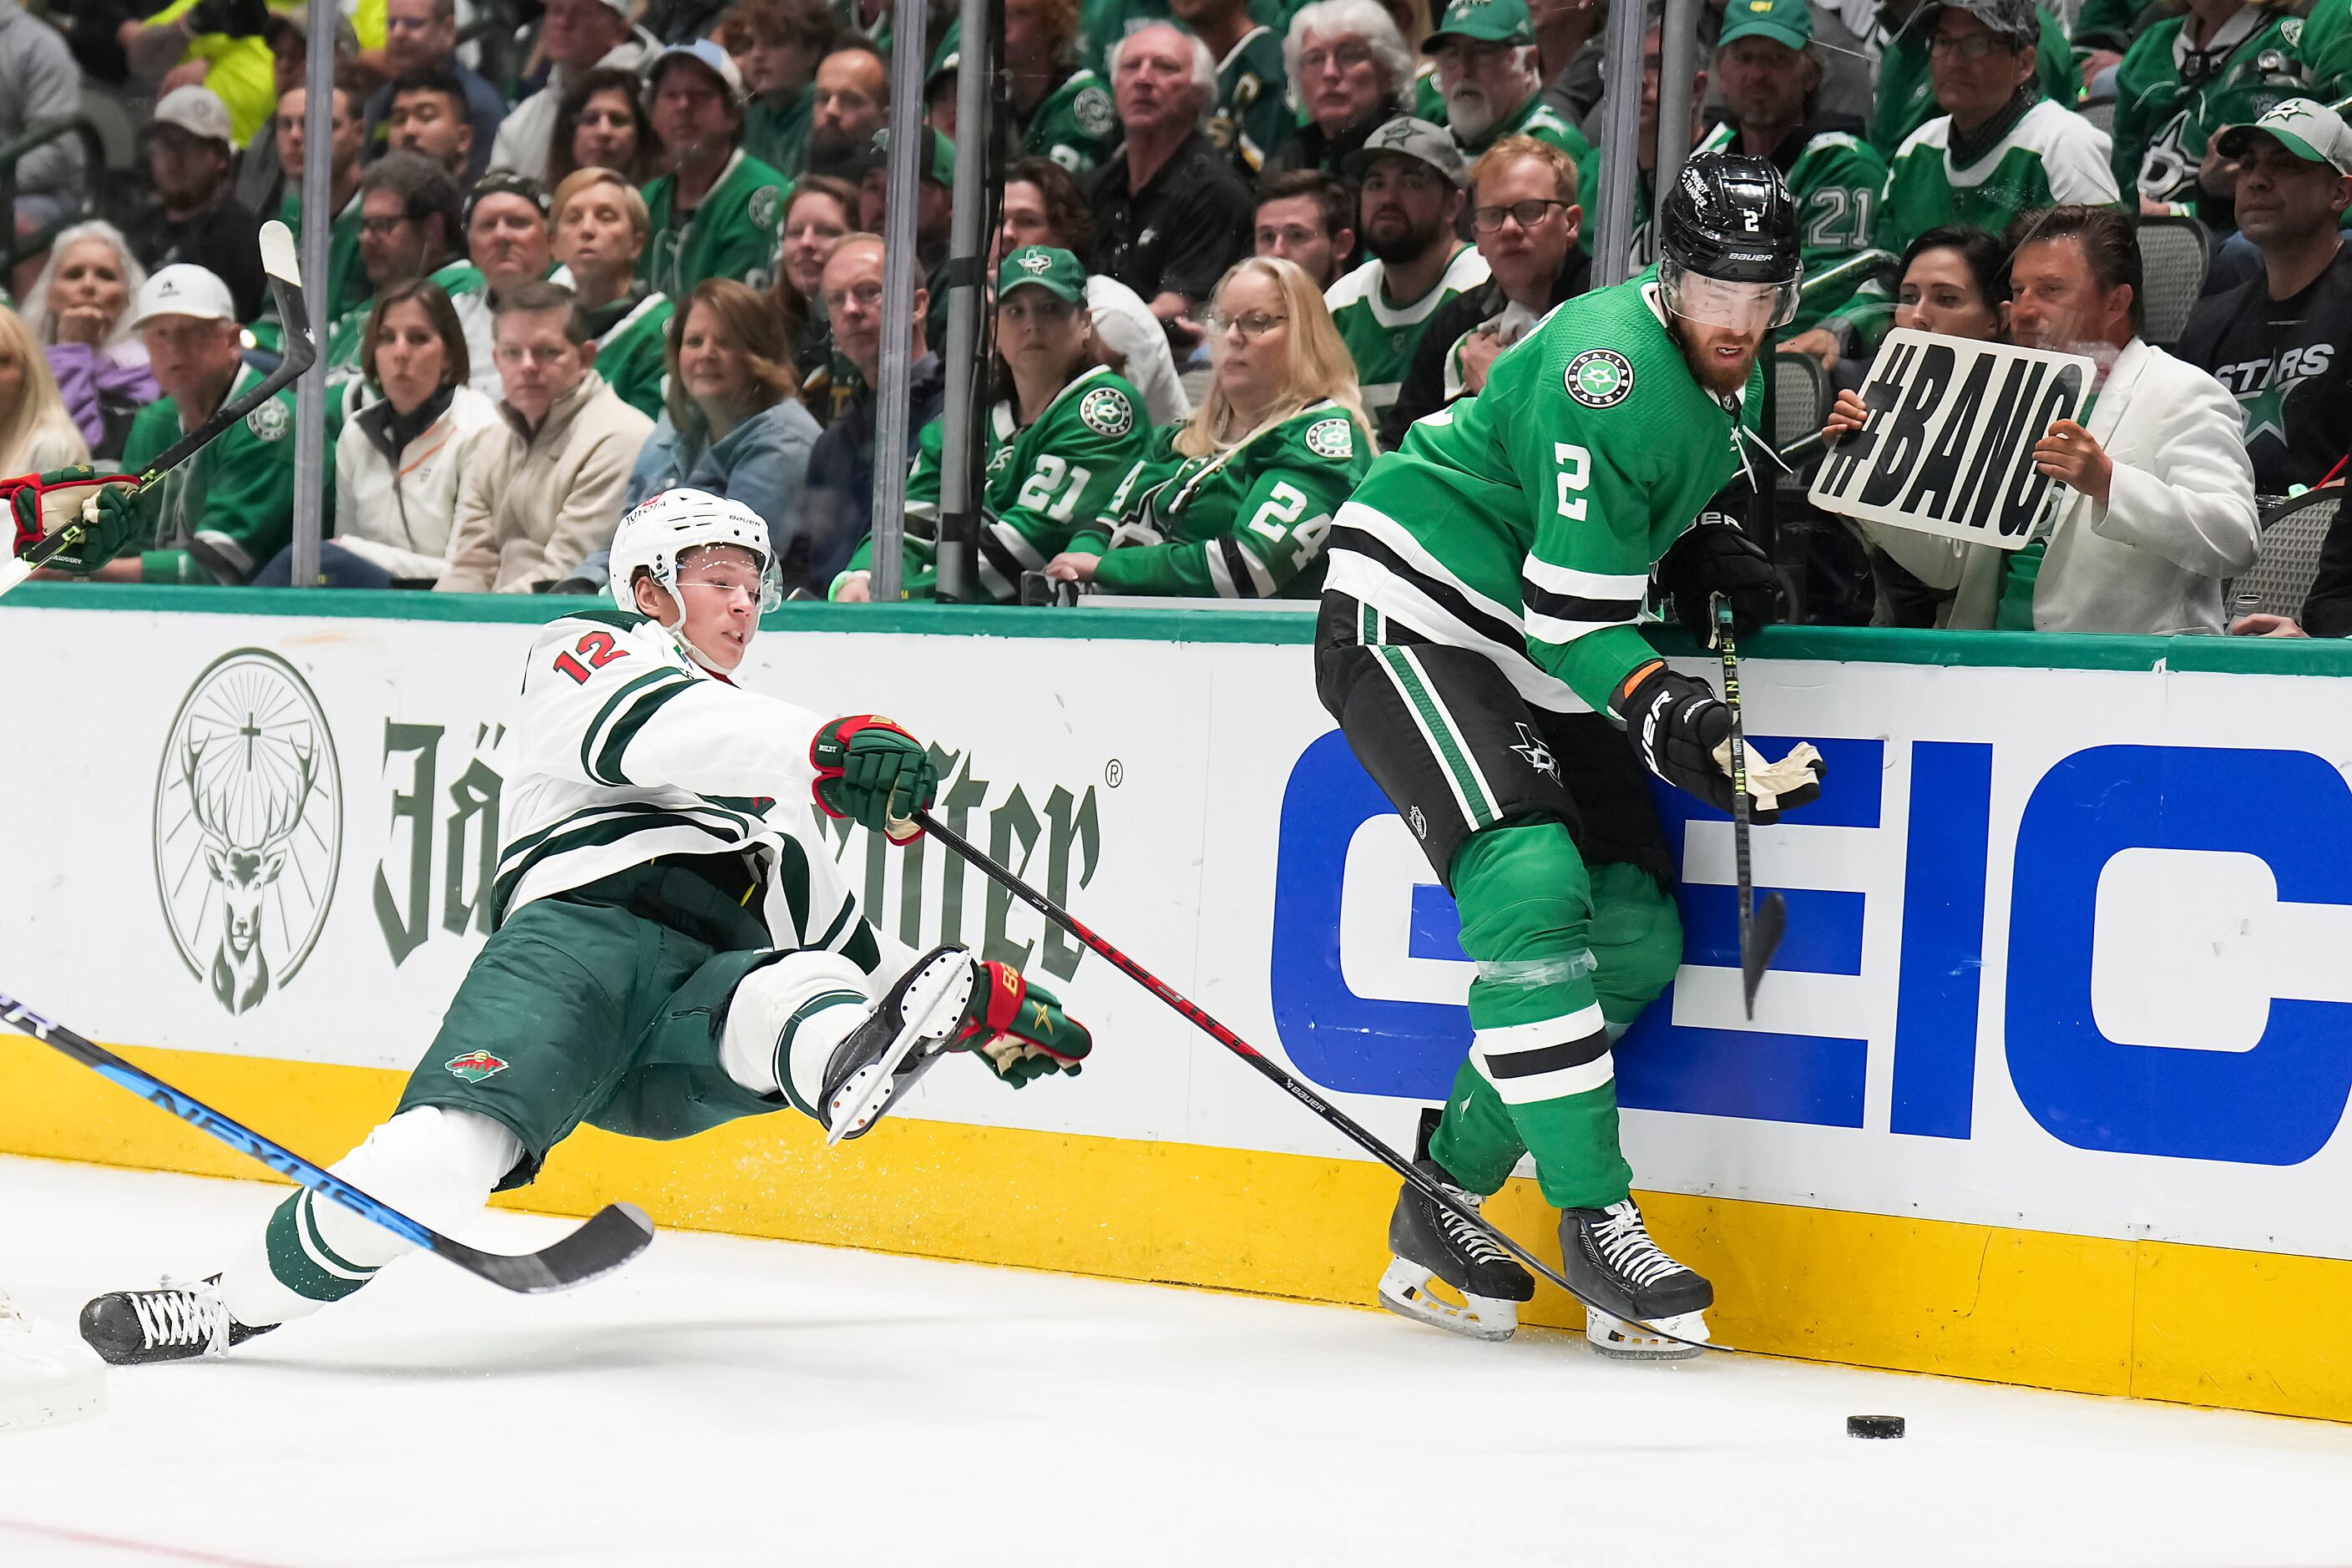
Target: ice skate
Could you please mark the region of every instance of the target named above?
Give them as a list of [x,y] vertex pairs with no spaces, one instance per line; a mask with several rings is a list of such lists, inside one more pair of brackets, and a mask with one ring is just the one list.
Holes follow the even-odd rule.
[[217,1274],[191,1285],[175,1285],[167,1279],[158,1289],[110,1292],[88,1301],[79,1317],[81,1339],[103,1360],[111,1364],[137,1364],[219,1355],[277,1325],[249,1326],[235,1321],[216,1293]]
[[[1394,1257],[1377,1287],[1380,1303],[1391,1311],[1468,1337],[1489,1341],[1508,1340],[1517,1326],[1517,1304],[1531,1299],[1534,1285],[1528,1273],[1482,1232],[1409,1184],[1402,1190],[1388,1235]],[[1424,1160],[1416,1168],[1435,1178],[1474,1212],[1482,1200],[1455,1187],[1436,1163]],[[1435,1278],[1462,1295],[1464,1304],[1458,1307],[1431,1292],[1429,1283]]]
[[[1694,1342],[1707,1338],[1703,1310],[1713,1303],[1712,1283],[1666,1255],[1650,1237],[1637,1205],[1629,1198],[1601,1209],[1563,1210],[1559,1231],[1566,1278],[1580,1296],[1600,1307],[1587,1306],[1587,1341],[1598,1353],[1618,1359],[1681,1360],[1702,1354]],[[1643,1321],[1664,1332],[1655,1335],[1634,1325]]]
[[924,956],[877,1003],[871,1014],[835,1048],[826,1064],[818,1104],[823,1110],[829,1146],[868,1131],[924,1074],[961,1032],[975,994],[976,965],[967,949],[942,945]]

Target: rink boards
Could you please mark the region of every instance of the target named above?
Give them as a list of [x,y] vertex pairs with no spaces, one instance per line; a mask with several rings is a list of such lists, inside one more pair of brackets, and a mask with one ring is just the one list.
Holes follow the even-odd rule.
[[[1659,798],[1683,868],[1686,966],[1617,1052],[1627,1147],[1661,1237],[1718,1282],[1717,1335],[1762,1351],[2352,1419],[2352,1354],[2339,1347],[2351,1284],[2352,791],[2352,650],[2337,646],[1817,630],[1768,634],[1744,671],[1751,733],[1769,752],[1810,738],[1832,763],[1820,805],[1756,837],[1757,878],[1789,899],[1789,937],[1750,1022],[1739,1009],[1729,824],[1676,795]],[[16,823],[0,876],[0,986],[311,1154],[331,1159],[388,1110],[481,941],[521,663],[551,601],[34,585],[0,612],[0,654],[14,670]],[[1276,611],[963,611],[793,606],[772,617],[742,679],[816,710],[888,712],[943,752],[942,816],[1374,1130],[1405,1147],[1469,1041],[1453,908],[1313,699],[1307,616]],[[951,1062],[877,1133],[828,1157],[809,1126],[781,1115],[667,1146],[582,1133],[519,1204],[563,1213],[632,1197],[661,1223],[1363,1303],[1379,1271],[1393,1180],[1158,1003],[931,845],[897,853],[784,803],[905,941],[960,940],[1055,985],[1099,1043],[1083,1078],[1012,1092]],[[35,1046],[0,1048],[0,1150],[250,1175],[235,1155]],[[1496,1212],[1524,1237],[1549,1236],[1539,1200],[1523,1181]],[[1572,1324],[1575,1309],[1547,1294],[1531,1316]]]

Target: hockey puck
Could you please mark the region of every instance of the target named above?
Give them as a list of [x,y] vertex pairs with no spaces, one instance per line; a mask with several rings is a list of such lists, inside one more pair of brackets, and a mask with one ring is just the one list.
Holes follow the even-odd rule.
[[1905,1435],[1906,1427],[1905,1418],[1899,1415],[1853,1415],[1846,1419],[1846,1433],[1851,1437],[1880,1439],[1899,1438]]

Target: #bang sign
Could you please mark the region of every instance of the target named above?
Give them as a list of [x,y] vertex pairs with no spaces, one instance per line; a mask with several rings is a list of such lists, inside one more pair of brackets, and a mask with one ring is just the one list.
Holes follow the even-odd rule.
[[1809,498],[1823,510],[1885,524],[2014,551],[2029,542],[2050,501],[2053,481],[2035,469],[2032,448],[2054,420],[2075,417],[2096,372],[2089,357],[1962,340],[1898,328],[1885,338],[1861,395],[1871,415],[1863,428],[1842,438],[1816,476]]

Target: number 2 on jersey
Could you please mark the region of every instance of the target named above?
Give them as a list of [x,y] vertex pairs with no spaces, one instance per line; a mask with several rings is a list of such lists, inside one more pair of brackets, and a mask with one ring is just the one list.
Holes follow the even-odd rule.
[[582,685],[589,680],[591,668],[600,668],[613,661],[628,656],[628,650],[617,647],[611,634],[601,630],[589,632],[582,637],[575,646],[576,652],[587,659],[585,667],[570,652],[560,654],[554,661],[554,668]]
[[1586,447],[1571,443],[1555,443],[1555,460],[1560,467],[1557,476],[1557,511],[1560,517],[1572,521],[1584,521],[1587,511],[1587,500],[1570,493],[1586,489],[1590,481],[1590,452]]

